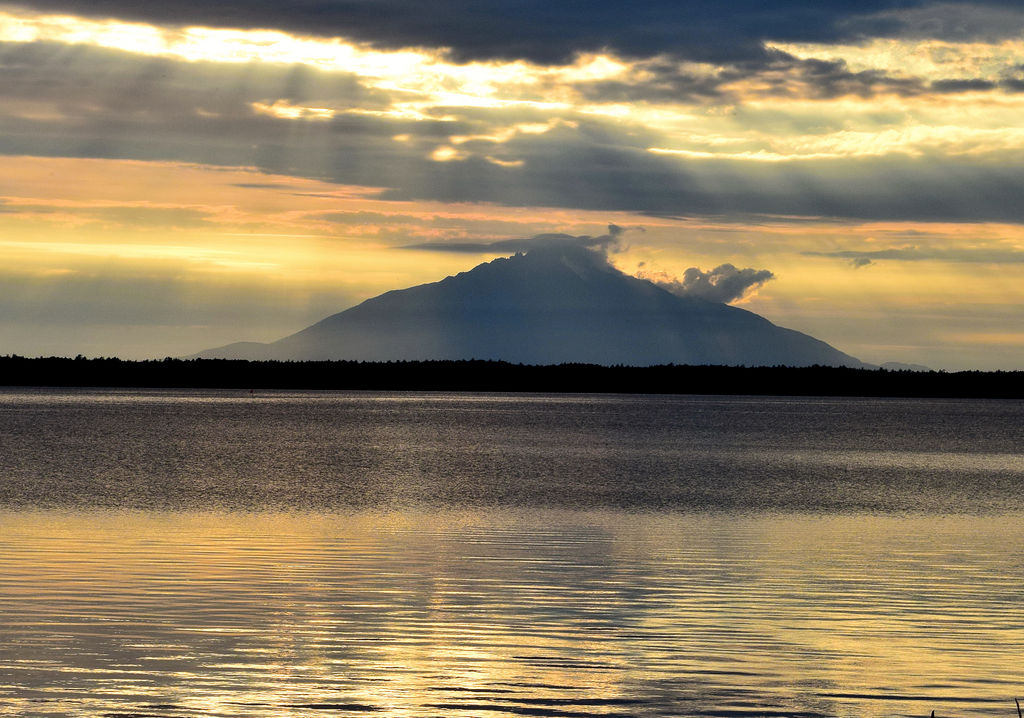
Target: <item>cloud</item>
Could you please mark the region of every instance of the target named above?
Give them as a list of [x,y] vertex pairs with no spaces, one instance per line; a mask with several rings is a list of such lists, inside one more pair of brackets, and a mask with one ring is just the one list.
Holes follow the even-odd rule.
[[940,2],[912,3],[910,7],[889,9],[841,20],[839,24],[845,31],[873,36],[894,36],[925,39],[936,39],[961,42],[976,41],[997,41],[1001,39],[1019,37],[1024,31],[1024,12],[1014,0],[990,2]]
[[818,252],[810,251],[802,252],[803,256],[836,258],[850,260],[854,267],[863,267],[880,260],[909,261],[938,261],[954,263],[983,263],[1016,264],[1024,263],[1024,251],[982,248],[958,249],[936,249],[913,247],[903,247],[866,251],[848,250],[829,252]]
[[[933,221],[1024,221],[1018,188],[1024,184],[1024,163],[994,164],[980,156],[943,157],[941,145],[918,159],[901,155],[898,135],[890,157],[759,162],[754,144],[752,159],[656,155],[648,150],[663,140],[642,124],[581,115],[542,134],[520,133],[500,145],[501,159],[522,164],[506,168],[486,159],[497,154],[498,145],[481,141],[481,148],[467,142],[465,159],[440,163],[428,156],[453,135],[478,136],[528,120],[544,120],[521,108],[439,108],[437,120],[373,115],[388,102],[375,92],[366,97],[365,114],[342,114],[330,120],[313,122],[256,115],[251,102],[275,103],[274,89],[296,78],[309,80],[291,102],[320,107],[362,102],[360,85],[345,81],[331,88],[331,79],[316,71],[286,73],[281,68],[208,66],[149,59],[137,68],[126,54],[81,49],[54,55],[75,57],[75,62],[55,65],[24,49],[26,62],[6,77],[0,95],[0,154],[154,160],[257,168],[267,173],[321,179],[343,184],[382,188],[382,199],[472,202],[685,216],[775,215]],[[716,140],[745,142],[792,120],[779,114],[763,117],[743,108],[744,121],[759,128],[754,135],[741,126],[696,135],[701,148],[722,151]],[[873,148],[884,138],[868,132],[861,138],[836,129],[835,140]],[[809,135],[813,152],[828,152],[832,135]],[[151,80],[133,80],[132,69]],[[828,127],[829,116],[815,119]]]
[[224,28],[277,28],[306,35],[346,37],[382,48],[445,47],[459,60],[523,58],[537,62],[562,62],[577,53],[607,48],[633,57],[661,54],[718,62],[763,57],[765,41],[827,42],[873,34],[907,33],[960,39],[994,35],[1005,37],[1020,32],[1020,14],[1010,2],[984,1],[934,4],[921,0],[837,0],[813,4],[804,0],[688,0],[637,0],[631,3],[603,0],[587,3],[585,9],[574,3],[553,3],[546,0],[439,0],[429,3],[410,3],[406,0],[306,0],[300,3],[282,3],[278,0],[174,0],[23,0],[22,5],[42,11],[151,22],[173,27],[200,25]]
[[510,254],[535,250],[556,249],[570,249],[585,248],[598,250],[602,253],[607,253],[617,245],[626,229],[614,224],[608,224],[608,234],[597,236],[583,235],[579,236],[557,233],[546,233],[527,238],[519,238],[479,242],[429,242],[402,246],[397,248],[441,252],[477,254]]
[[705,272],[696,267],[690,267],[684,272],[681,280],[664,272],[641,272],[637,275],[677,295],[696,297],[710,301],[724,303],[730,303],[742,298],[776,276],[771,271],[750,268],[738,269],[733,265],[726,263]]
[[749,160],[660,156],[629,144],[633,138],[609,132],[601,135],[601,143],[593,140],[603,128],[597,123],[561,131],[557,137],[523,138],[513,149],[526,163],[512,175],[483,161],[448,163],[431,171],[433,182],[407,175],[380,196],[385,199],[492,202],[506,205],[556,207],[682,216],[782,215],[792,217],[934,221],[1024,221],[1024,203],[1019,202],[1019,187],[1024,185],[1024,165],[1006,164],[997,166],[970,158],[926,158],[888,157],[814,160],[770,163]]
[[208,112],[215,113],[246,108],[253,100],[266,100],[272,88],[272,99],[307,105],[330,97],[335,106],[381,107],[388,103],[388,95],[365,87],[355,73],[322,70],[310,65],[257,64],[204,61],[183,62],[180,58],[161,57],[84,44],[69,46],[61,43],[37,41],[28,43],[10,42],[0,44],[0,64],[5,74],[4,95],[10,97],[30,97],[41,89],[63,92],[75,105],[91,97],[100,107],[116,98],[124,109],[134,111],[166,96],[171,100],[158,109],[169,112],[177,105],[187,111],[204,102]]
[[930,87],[936,92],[945,93],[978,92],[994,90],[998,85],[994,82],[978,78],[966,78],[964,79],[957,79],[941,80],[933,82]]
[[[448,47],[457,59],[523,58],[546,63],[568,59],[576,52],[610,47],[632,54],[667,52],[700,57],[746,57],[760,54],[761,39],[767,35],[831,36],[835,22],[849,14],[854,3],[835,2],[832,11],[808,10],[804,1],[777,0],[767,6],[760,0],[735,0],[726,6],[716,0],[694,0],[684,5],[666,0],[642,0],[628,5],[605,1],[589,3],[583,13],[574,4],[531,0],[498,0],[481,5],[477,0],[441,0],[428,4],[411,4],[404,0],[346,0],[342,2],[311,1],[283,4],[276,0],[222,0],[214,4],[197,0],[179,0],[171,3],[154,0],[30,0],[24,4],[39,10],[65,12],[96,18],[116,17],[174,26],[201,25],[228,28],[278,28],[305,34],[348,37],[384,48],[423,47]],[[894,3],[859,2],[882,10]]]
[[[909,76],[898,76],[876,69],[852,71],[842,59],[799,58],[779,50],[769,49],[762,57],[717,66],[676,61],[664,56],[634,62],[631,75],[618,79],[579,82],[573,88],[588,100],[602,102],[636,102],[677,103],[738,102],[755,98],[783,98],[825,100],[851,96],[865,98],[881,95],[910,97],[922,94],[928,89],[921,79]],[[937,91],[946,92],[994,88],[994,84],[984,88],[972,80],[958,90],[952,80],[949,87],[936,87]]]
[[[552,86],[516,84],[523,78],[510,66],[512,80],[493,80],[501,92],[474,106],[475,68],[453,86],[459,91],[428,96],[422,86],[410,106],[408,88],[374,86],[374,77],[295,64],[189,62],[78,45],[0,43],[0,125],[0,154],[174,161],[259,169],[265,172],[381,189],[381,198],[643,213],[660,216],[750,216],[935,221],[1024,221],[1018,189],[1024,181],[1024,136],[1014,107],[938,113],[900,104],[920,92],[961,91],[982,87],[970,79],[933,88],[917,78],[895,78],[879,71],[854,71],[842,61],[799,58],[772,49],[734,60],[705,76],[686,63],[662,55],[621,63],[636,68],[637,82],[571,79],[559,68],[532,68],[531,83],[550,69]],[[133,11],[134,3],[37,3],[109,15]],[[746,4],[743,11],[757,17],[786,11],[833,13],[779,3],[763,11]],[[577,92],[596,103],[636,102],[626,114],[614,114],[616,107],[577,105]],[[207,5],[177,3],[182,18],[211,13]],[[784,104],[788,98],[821,100],[789,111]],[[887,92],[896,106],[858,100]],[[139,13],[163,13],[163,5],[141,3]],[[443,163],[430,159],[443,147],[454,148]],[[254,17],[279,11],[255,2]],[[229,2],[218,22],[238,16]],[[555,104],[556,90],[568,93],[570,101]],[[741,102],[750,97],[770,97],[771,102]],[[827,99],[854,98],[832,108]]]

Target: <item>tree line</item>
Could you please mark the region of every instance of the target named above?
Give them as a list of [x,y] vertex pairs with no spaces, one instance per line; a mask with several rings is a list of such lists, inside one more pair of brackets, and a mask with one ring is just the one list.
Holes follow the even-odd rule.
[[1024,371],[917,371],[831,367],[747,367],[668,365],[644,367],[595,365],[591,364],[525,365],[489,360],[364,362],[350,361],[257,361],[206,359],[123,360],[116,358],[32,358],[10,355],[0,357],[0,385],[54,387],[287,389],[414,391],[629,393],[828,396],[1024,398]]

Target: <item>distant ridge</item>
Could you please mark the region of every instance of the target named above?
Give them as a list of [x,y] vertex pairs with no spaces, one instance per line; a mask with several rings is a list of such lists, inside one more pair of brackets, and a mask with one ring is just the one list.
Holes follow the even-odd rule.
[[756,366],[867,366],[862,362],[806,334],[776,326],[763,317],[736,307],[671,293],[646,280],[628,276],[610,265],[601,253],[575,245],[557,243],[482,264],[469,271],[433,283],[387,292],[270,344],[243,342],[203,351],[189,358],[305,361],[318,360],[394,361],[399,360],[496,360],[541,366],[571,362],[605,365],[647,366],[665,364]]
[[893,371],[929,372],[934,370],[924,365],[919,364],[890,361],[891,362],[885,362],[880,365],[880,368]]

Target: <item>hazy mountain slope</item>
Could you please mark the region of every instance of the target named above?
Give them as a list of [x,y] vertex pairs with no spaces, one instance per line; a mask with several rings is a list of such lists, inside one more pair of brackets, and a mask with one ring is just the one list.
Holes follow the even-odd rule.
[[533,364],[572,362],[642,365],[658,364],[833,365],[863,366],[861,362],[807,335],[775,326],[762,317],[742,309],[698,299],[675,296],[645,280],[630,277],[611,267],[599,253],[577,247],[549,247],[479,265],[470,271],[434,283],[387,292],[271,344],[241,343],[202,352],[196,356],[207,358],[400,360],[405,359],[496,359]]

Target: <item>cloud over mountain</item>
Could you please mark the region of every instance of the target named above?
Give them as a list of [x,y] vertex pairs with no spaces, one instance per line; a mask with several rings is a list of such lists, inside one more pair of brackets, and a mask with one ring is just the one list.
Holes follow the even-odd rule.
[[[706,272],[696,267],[686,269],[681,279],[664,271],[641,270],[636,276],[679,296],[691,296],[713,302],[727,304],[739,300],[776,276],[770,270],[749,268],[739,269],[728,262]],[[568,251],[579,248],[593,249],[604,255],[619,248],[625,228],[611,223],[606,234],[597,236],[558,234],[543,234],[528,238],[518,238],[485,242],[431,242],[406,245],[399,248],[440,252],[480,254],[502,254],[543,250]]]
[[664,272],[640,272],[639,276],[679,296],[692,296],[714,302],[728,304],[741,298],[776,277],[770,270],[748,268],[738,269],[731,264],[725,263],[705,272],[697,267],[691,267],[685,270],[681,280]]
[[417,249],[432,252],[452,252],[466,254],[509,254],[515,252],[526,252],[536,249],[551,249],[583,247],[605,251],[615,246],[625,230],[620,225],[608,224],[608,235],[572,237],[572,235],[550,234],[520,239],[498,240],[491,242],[424,242],[413,245],[405,245],[398,249]]
[[620,237],[625,229],[611,223],[607,234],[596,236],[576,236],[559,233],[542,234],[527,238],[518,238],[480,242],[429,242],[402,246],[401,249],[408,249],[441,252],[478,254],[505,254],[539,249],[586,248],[595,249],[605,252],[617,245]]

